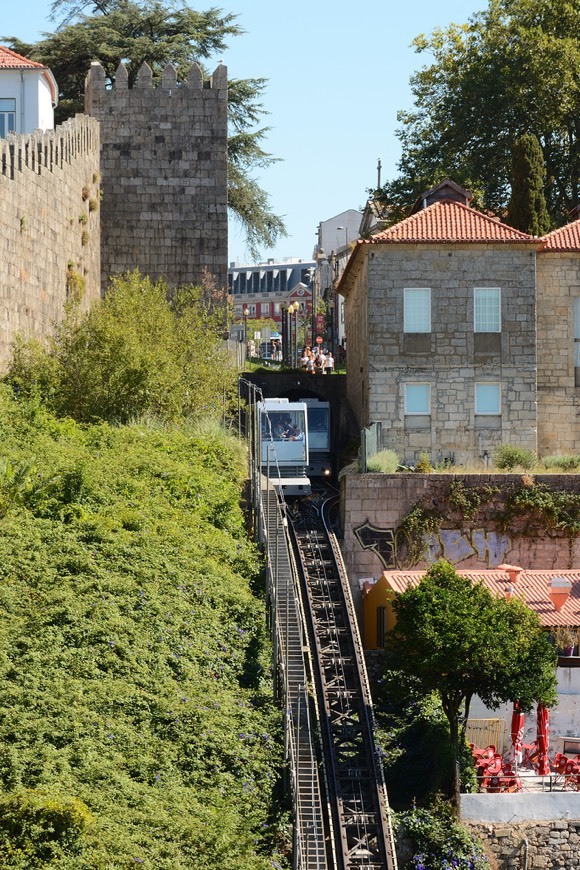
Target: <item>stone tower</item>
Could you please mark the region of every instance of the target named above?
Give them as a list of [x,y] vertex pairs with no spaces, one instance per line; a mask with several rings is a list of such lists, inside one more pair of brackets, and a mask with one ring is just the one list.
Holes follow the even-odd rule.
[[213,275],[220,288],[227,284],[227,69],[220,64],[209,80],[204,81],[199,65],[193,64],[186,82],[178,84],[173,66],[167,66],[157,87],[153,86],[151,69],[146,63],[140,68],[134,87],[129,88],[127,70],[120,64],[112,89],[107,89],[104,70],[99,63],[93,63],[86,80],[85,112],[100,122],[102,187],[101,222],[101,257],[103,290],[107,285],[109,276],[138,268],[142,274],[166,280],[170,286],[199,283],[205,270]]

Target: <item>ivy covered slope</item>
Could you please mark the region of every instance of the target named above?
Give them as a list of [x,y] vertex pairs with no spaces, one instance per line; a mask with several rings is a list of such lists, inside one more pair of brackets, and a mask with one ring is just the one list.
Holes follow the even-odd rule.
[[276,865],[276,820],[271,818],[272,796],[281,763],[278,738],[279,716],[272,703],[262,602],[252,594],[250,582],[258,570],[257,554],[245,536],[239,498],[245,463],[237,442],[215,431],[206,435],[135,425],[117,428],[104,424],[82,427],[69,420],[57,420],[33,403],[19,402],[2,386],[0,398],[0,867],[118,868],[270,868]]

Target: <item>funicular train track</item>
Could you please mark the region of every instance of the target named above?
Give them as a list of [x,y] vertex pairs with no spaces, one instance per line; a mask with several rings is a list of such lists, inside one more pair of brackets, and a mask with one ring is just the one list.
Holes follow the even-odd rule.
[[334,854],[339,870],[396,870],[396,857],[382,770],[377,760],[373,731],[372,703],[354,609],[338,544],[328,522],[329,512],[336,500],[325,492],[306,499],[299,499],[290,506],[288,512],[302,582],[310,648],[315,671],[314,679],[320,713],[325,777],[331,816],[330,830],[334,832]]

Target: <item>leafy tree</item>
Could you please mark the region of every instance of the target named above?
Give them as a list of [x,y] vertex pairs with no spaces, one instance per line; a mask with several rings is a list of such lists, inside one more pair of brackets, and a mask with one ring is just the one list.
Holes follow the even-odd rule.
[[[108,84],[113,83],[118,65],[123,61],[129,73],[129,85],[133,84],[140,66],[147,61],[157,79],[168,63],[174,64],[179,77],[183,77],[193,62],[202,62],[227,49],[227,39],[242,32],[233,14],[224,14],[216,7],[204,12],[193,11],[185,2],[164,0],[55,0],[52,6],[53,15],[63,14],[62,23],[54,33],[46,33],[39,43],[27,44],[12,36],[2,38],[16,51],[51,68],[59,85],[60,95],[56,118],[59,122],[83,110],[85,77],[92,61],[98,59],[104,68]],[[259,245],[272,246],[285,232],[283,220],[271,212],[268,195],[251,175],[257,170],[268,167],[276,160],[261,146],[268,128],[259,126],[264,113],[261,97],[266,83],[263,78],[229,80],[229,159],[228,192],[230,210],[244,227],[250,251],[257,257]]]
[[164,282],[155,283],[135,273],[114,278],[104,299],[82,315],[76,303],[69,305],[65,319],[46,348],[34,342],[17,341],[8,379],[24,395],[38,394],[55,413],[86,422],[99,419],[123,423],[144,414],[151,414],[167,421],[177,421],[191,415],[223,415],[235,393],[237,372],[223,345],[225,302],[219,303],[212,288],[179,288],[169,300]]
[[473,584],[469,579],[459,576],[450,564],[442,560],[431,567],[417,587],[408,589],[394,600],[397,621],[387,648],[387,667],[402,672],[426,694],[434,692],[440,697],[444,713],[449,723],[450,741],[453,759],[459,759],[460,742],[464,743],[471,699],[476,695],[491,709],[496,709],[500,703],[517,700],[528,711],[536,701],[551,705],[555,699],[555,653],[540,625],[537,615],[520,601],[494,597],[482,583]]
[[511,195],[508,207],[507,221],[511,226],[535,236],[542,236],[549,230],[550,220],[547,210],[544,189],[545,170],[542,151],[537,137],[532,134],[525,134],[515,142],[512,156]]
[[568,0],[490,0],[487,8],[471,17],[468,23],[435,30],[429,37],[420,34],[413,42],[418,53],[430,53],[433,59],[410,79],[415,103],[414,110],[399,113],[402,154],[398,177],[385,185],[379,196],[391,207],[392,218],[397,220],[420,193],[448,175],[475,193],[474,204],[504,215],[506,211],[510,190],[511,156],[515,141],[527,132],[539,138],[547,170],[544,191],[552,223],[563,223],[580,194],[580,5]]

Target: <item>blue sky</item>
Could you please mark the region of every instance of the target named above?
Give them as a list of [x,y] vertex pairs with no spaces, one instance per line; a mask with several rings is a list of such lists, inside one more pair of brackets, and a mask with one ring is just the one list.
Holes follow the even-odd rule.
[[[263,257],[311,257],[316,240],[317,224],[343,211],[364,206],[367,189],[376,185],[378,157],[382,163],[382,180],[395,176],[400,150],[395,134],[397,110],[411,108],[409,77],[428,60],[424,55],[416,55],[410,43],[414,37],[453,22],[461,23],[487,5],[485,0],[413,0],[402,3],[360,4],[343,0],[296,0],[283,4],[261,0],[233,0],[232,6],[215,1],[189,4],[201,10],[215,5],[235,14],[246,33],[233,40],[230,47],[214,61],[224,60],[231,78],[266,77],[269,81],[264,100],[270,130],[264,148],[282,160],[257,176],[269,194],[273,210],[285,218],[289,235],[270,250],[261,250]],[[23,0],[13,3],[4,2],[1,29],[2,35],[15,35],[24,41],[36,41],[42,32],[55,29],[49,19],[50,0]],[[243,236],[232,222],[229,235],[229,261],[250,262]]]

